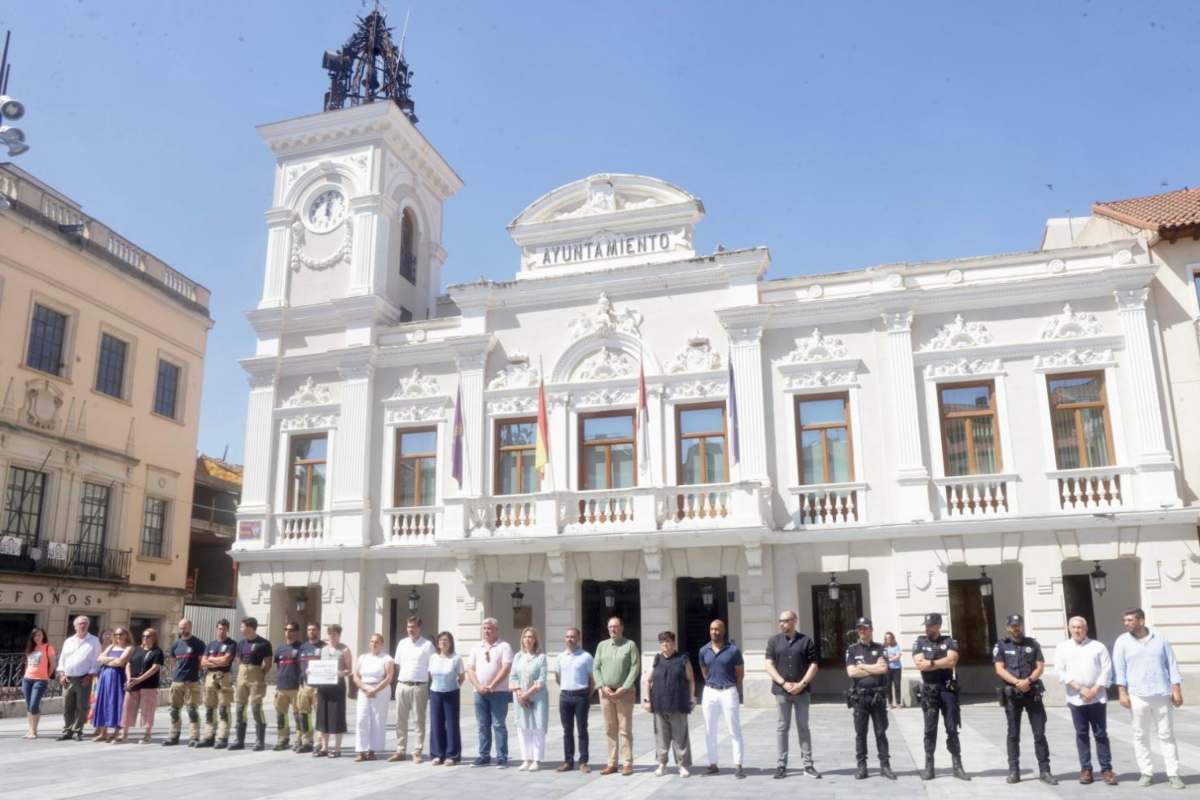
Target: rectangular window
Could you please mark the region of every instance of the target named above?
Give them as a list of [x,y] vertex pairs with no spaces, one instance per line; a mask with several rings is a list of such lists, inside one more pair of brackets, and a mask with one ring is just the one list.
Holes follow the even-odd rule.
[[102,334],[98,361],[95,387],[97,391],[119,399],[123,398],[125,370],[128,348],[128,343],[106,333]]
[[863,615],[861,584],[840,584],[837,600],[831,600],[827,584],[812,585],[812,599],[814,636],[818,649],[820,665],[843,665],[845,649],[854,639],[855,621]]
[[164,558],[167,502],[160,498],[147,497],[145,502],[141,548],[141,555],[156,558]]
[[1108,466],[1112,464],[1111,428],[1108,417],[1103,372],[1086,374],[1060,375],[1048,377],[1048,384],[1053,436],[1058,469],[1071,469]]
[[533,493],[540,490],[540,477],[535,467],[536,419],[502,421],[497,423],[497,440],[495,493],[499,495]]
[[945,472],[946,477],[997,473],[1002,468],[996,419],[994,386],[992,382],[977,384],[940,385],[938,390]]
[[291,475],[288,506],[288,511],[319,511],[324,510],[327,460],[327,435],[297,436],[291,439],[289,463]]
[[81,491],[77,562],[98,566],[103,563],[103,556],[106,540],[111,489],[107,486],[85,482]]
[[396,430],[396,453],[394,503],[396,507],[433,506],[436,501],[436,458],[437,436],[436,429]]
[[1193,287],[1195,292],[1198,304],[1200,304],[1200,269],[1195,269],[1192,274]]
[[636,486],[635,464],[634,417],[632,412],[621,411],[593,415],[580,418],[580,485],[582,489],[611,489]]
[[41,472],[11,466],[5,493],[3,534],[24,539],[30,544],[36,543],[39,539],[45,489],[46,475]]
[[676,410],[678,484],[682,485],[726,482],[728,478],[725,438],[725,411],[723,403],[709,405],[681,407]]
[[160,359],[158,363],[154,407],[155,413],[172,419],[176,418],[177,400],[181,367]]
[[800,485],[849,482],[853,479],[853,472],[848,415],[848,394],[813,397],[797,397],[796,404],[800,474]]
[[64,356],[67,322],[67,316],[39,304],[35,304],[30,328],[26,359],[26,366],[57,376],[63,376],[65,369]]

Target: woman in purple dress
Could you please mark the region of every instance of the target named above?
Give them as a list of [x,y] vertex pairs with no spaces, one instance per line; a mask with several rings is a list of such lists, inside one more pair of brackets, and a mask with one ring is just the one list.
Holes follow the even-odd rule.
[[102,650],[98,660],[101,666],[96,695],[96,701],[93,720],[96,732],[90,741],[101,742],[109,740],[108,729],[112,728],[114,737],[120,731],[125,689],[125,666],[133,650],[130,634],[126,628],[118,628],[114,631],[112,644]]

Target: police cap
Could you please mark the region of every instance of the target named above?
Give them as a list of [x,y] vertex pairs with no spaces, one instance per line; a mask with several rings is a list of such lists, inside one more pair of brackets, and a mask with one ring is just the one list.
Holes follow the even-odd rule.
[[864,616],[857,619],[855,624],[855,628],[873,628],[872,622],[870,618]]
[[941,613],[933,612],[925,615],[924,620],[924,625],[941,625],[943,621]]
[[1007,625],[1019,625],[1024,623],[1023,615],[1018,614],[1012,614],[1007,617]]

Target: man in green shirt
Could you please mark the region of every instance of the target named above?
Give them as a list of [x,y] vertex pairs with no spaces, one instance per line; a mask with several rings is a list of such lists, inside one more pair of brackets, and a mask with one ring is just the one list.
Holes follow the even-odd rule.
[[636,684],[640,670],[640,656],[635,643],[623,637],[623,624],[620,618],[614,616],[608,620],[607,629],[611,637],[597,645],[593,668],[594,683],[598,688],[608,747],[608,763],[600,775],[611,775],[617,771],[619,741],[622,764],[621,775],[633,775],[632,720]]

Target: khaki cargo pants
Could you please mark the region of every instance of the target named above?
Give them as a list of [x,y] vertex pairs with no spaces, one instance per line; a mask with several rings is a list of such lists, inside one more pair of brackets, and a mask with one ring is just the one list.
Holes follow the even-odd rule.
[[248,702],[251,707],[251,712],[256,724],[265,724],[265,717],[262,706],[266,691],[265,669],[260,666],[241,664],[238,670],[234,697],[236,705],[236,718],[238,724],[245,725],[247,721],[246,716],[246,708]]
[[229,738],[230,716],[230,708],[233,702],[234,694],[233,677],[231,672],[211,670],[205,676],[203,687],[203,699],[205,707],[205,719],[208,726],[207,740],[219,739],[225,741]]
[[313,744],[314,737],[313,732],[315,720],[315,711],[318,694],[317,687],[304,685],[299,688],[296,700],[296,710],[299,720],[301,742],[305,744]]
[[[277,720],[277,738],[280,743],[288,740],[290,735],[290,728],[288,718],[289,710],[296,714],[297,728],[300,729],[298,699],[299,689],[282,689],[276,688],[274,696],[274,704]],[[297,735],[302,736],[302,732]]]
[[200,735],[200,728],[198,708],[201,701],[201,684],[196,680],[186,682],[172,682],[170,689],[170,739],[179,739],[181,731],[181,710],[186,701],[190,726],[190,740],[199,741]]

